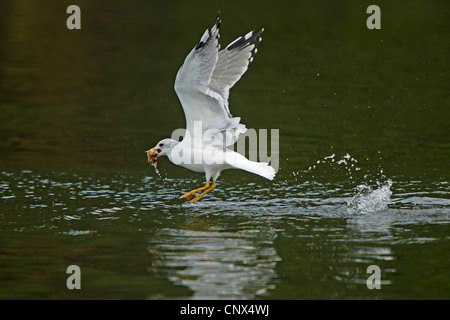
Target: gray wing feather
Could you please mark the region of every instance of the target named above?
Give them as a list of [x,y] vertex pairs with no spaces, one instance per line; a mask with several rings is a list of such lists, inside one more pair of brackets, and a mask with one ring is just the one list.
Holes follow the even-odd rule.
[[186,118],[187,131],[194,133],[194,125],[195,121],[202,121],[203,131],[207,129],[215,129],[221,132],[228,131],[225,144],[227,147],[235,142],[240,134],[246,131],[245,125],[239,123],[240,118],[233,118],[229,110],[228,103],[229,91],[245,72],[253,59],[253,55],[257,52],[256,48],[261,41],[261,36],[263,29],[257,32],[252,31],[229,44],[226,48],[220,51],[219,38],[220,20],[218,15],[214,26],[210,30],[206,30],[199,42],[192,50],[186,58],[176,77],[175,90],[183,108]]
[[261,35],[264,30],[263,28],[257,32],[251,31],[246,35],[238,38],[218,53],[218,60],[211,77],[210,87],[221,95],[226,103],[225,105],[229,113],[228,101],[229,95],[229,91],[248,69],[249,64],[253,61],[253,57],[257,51],[257,47],[261,41]]

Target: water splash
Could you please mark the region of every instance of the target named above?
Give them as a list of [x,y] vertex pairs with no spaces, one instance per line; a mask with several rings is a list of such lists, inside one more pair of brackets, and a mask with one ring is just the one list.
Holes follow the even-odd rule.
[[162,177],[158,169],[157,170],[157,165],[153,163],[151,165],[154,167],[155,171],[160,178],[162,178]]
[[392,192],[390,189],[393,183],[389,178],[385,183],[379,184],[379,188],[373,189],[365,184],[357,185],[357,192],[351,200],[347,202],[347,211],[352,214],[365,214],[385,210],[391,201]]
[[346,170],[348,174],[350,180],[354,179],[352,173],[355,171],[359,171],[362,169],[361,168],[357,166],[358,161],[349,154],[347,153],[339,158],[339,156],[338,158],[334,152],[332,155],[326,156],[322,159],[316,161],[316,164],[309,167],[308,170],[310,172],[316,169],[317,166],[321,164],[327,164],[332,165],[334,170],[337,166],[343,166]]
[[[306,172],[320,171],[319,173],[326,175],[326,179],[330,178],[335,178],[335,175],[339,174],[337,170],[344,169],[346,176],[346,182],[342,184],[343,189],[349,182],[353,189],[354,181],[364,181],[356,187],[356,193],[349,202],[347,200],[347,211],[352,214],[365,214],[385,210],[391,202],[391,197],[392,193],[390,189],[393,183],[392,180],[388,179],[384,173],[383,169],[380,164],[377,170],[368,169],[362,170],[361,163],[348,153],[339,157],[335,153],[318,160],[314,165],[310,166]],[[331,169],[334,172],[332,177],[328,177],[327,171]],[[376,183],[376,188],[369,187]],[[293,175],[295,179],[297,175]]]

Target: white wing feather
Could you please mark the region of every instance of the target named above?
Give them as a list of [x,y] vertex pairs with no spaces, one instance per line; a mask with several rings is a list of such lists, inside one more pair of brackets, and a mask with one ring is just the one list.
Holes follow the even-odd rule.
[[210,129],[218,130],[222,134],[226,132],[227,139],[221,145],[229,146],[235,143],[239,135],[246,131],[245,125],[239,123],[240,118],[233,118],[229,110],[228,101],[229,91],[245,72],[252,60],[257,46],[261,40],[260,36],[263,30],[257,32],[251,31],[245,36],[241,36],[219,52],[220,46],[218,42],[219,36],[220,20],[218,16],[216,22],[210,30],[206,30],[197,46],[189,53],[177,74],[175,84],[175,90],[184,110],[186,121],[186,129],[193,137],[195,130],[194,123],[201,121],[203,131]]

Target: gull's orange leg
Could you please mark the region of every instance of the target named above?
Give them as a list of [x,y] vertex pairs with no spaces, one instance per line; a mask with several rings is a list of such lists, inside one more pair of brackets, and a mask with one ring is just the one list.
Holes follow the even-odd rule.
[[193,190],[181,196],[180,195],[180,199],[185,198],[189,199],[193,196],[192,195],[209,187],[209,180],[204,187]]
[[192,202],[196,202],[202,198],[209,192],[215,188],[216,184],[214,181],[213,184],[205,191],[198,196],[191,200],[189,201]]

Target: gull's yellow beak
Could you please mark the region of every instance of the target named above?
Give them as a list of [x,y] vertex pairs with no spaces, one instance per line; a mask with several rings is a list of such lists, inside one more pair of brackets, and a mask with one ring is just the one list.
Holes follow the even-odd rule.
[[159,152],[154,148],[153,148],[146,151],[144,152],[147,154],[148,158],[148,162],[154,166],[156,167],[158,160]]

